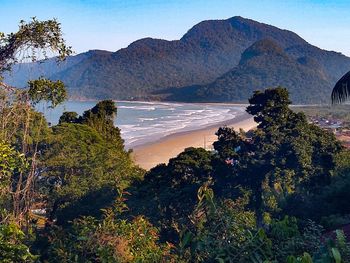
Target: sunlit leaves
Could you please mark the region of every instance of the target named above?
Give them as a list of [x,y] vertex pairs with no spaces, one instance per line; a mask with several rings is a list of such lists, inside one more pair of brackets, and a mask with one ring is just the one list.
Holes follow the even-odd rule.
[[37,257],[31,254],[28,247],[25,243],[25,235],[16,224],[11,223],[9,224],[0,224],[0,262],[8,263],[13,262],[36,262]]
[[4,142],[0,141],[0,193],[1,193],[3,189],[8,187],[11,177],[15,171],[21,172],[22,171],[27,167],[27,163],[23,154],[21,154]]
[[65,88],[65,86],[62,81],[58,80],[59,81],[52,81],[44,78],[40,78],[36,80],[32,80],[28,82],[29,88],[28,93],[31,100],[34,104],[35,104],[41,101],[47,101],[51,103],[51,107],[54,107],[66,100],[67,96],[67,92]]

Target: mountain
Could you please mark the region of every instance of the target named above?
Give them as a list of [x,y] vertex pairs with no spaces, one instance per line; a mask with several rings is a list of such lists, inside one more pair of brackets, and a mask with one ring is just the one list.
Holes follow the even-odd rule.
[[[45,72],[50,78],[63,80],[69,88],[69,92],[72,97],[102,99],[106,98],[119,99],[130,99],[155,100],[178,99],[184,100],[189,95],[193,95],[192,100],[205,101],[213,101],[212,97],[208,97],[204,94],[214,94],[207,90],[214,86],[215,94],[223,94],[215,97],[219,101],[243,101],[247,99],[246,90],[252,90],[277,83],[288,87],[294,95],[296,89],[303,93],[307,89],[314,90],[328,98],[331,87],[341,75],[350,70],[350,58],[335,52],[322,50],[308,43],[296,34],[290,31],[280,29],[276,27],[240,17],[235,17],[225,20],[212,20],[200,22],[188,31],[180,40],[170,41],[148,38],[137,40],[127,47],[116,52],[98,51],[90,51],[68,59],[63,67],[57,67],[44,63],[41,70],[38,65],[31,65],[31,72]],[[293,70],[298,73],[294,80],[292,74],[286,75],[288,82],[281,78],[277,81],[269,82],[272,78],[267,71],[258,78],[265,78],[257,82],[253,81],[243,81],[238,90],[228,82],[249,78],[262,67],[269,68],[273,66],[268,58],[268,53],[261,58],[254,54],[248,54],[247,48],[253,47],[256,42],[265,39],[271,40],[275,44],[265,43],[267,45],[274,45],[285,58],[282,62],[281,57],[279,62],[286,66],[293,66]],[[27,75],[18,68],[16,73],[6,79],[9,83],[23,85]],[[292,96],[294,104],[301,101],[302,96]],[[307,74],[312,74],[309,81],[300,82]],[[319,102],[319,98],[309,96],[310,102]],[[235,77],[227,77],[235,71]],[[307,87],[307,85],[315,84],[315,87]],[[237,74],[241,74],[242,78],[237,78]],[[290,64],[286,62],[289,58]],[[321,76],[320,80],[316,79]]]
[[228,102],[232,101],[241,102],[245,102],[250,97],[254,90],[270,87],[283,86],[289,89],[292,101],[300,103],[318,102],[323,103],[329,101],[329,95],[332,84],[325,69],[314,59],[307,57],[303,57],[296,59],[287,54],[285,50],[275,42],[269,39],[264,39],[256,42],[242,53],[241,59],[238,65],[211,83],[206,85],[198,85],[168,90],[172,94],[167,97],[168,100],[193,101],[199,102],[203,101],[210,102]]
[[66,70],[71,67],[80,62],[92,56],[97,56],[100,54],[110,54],[113,52],[95,50],[91,50],[91,51],[68,57],[66,60],[57,64],[56,59],[54,58],[47,59],[47,60],[34,63],[25,63],[15,64],[10,72],[5,72],[4,77],[7,83],[17,87],[21,88],[25,87],[28,80],[37,78],[43,76],[51,77],[55,74],[62,71]]

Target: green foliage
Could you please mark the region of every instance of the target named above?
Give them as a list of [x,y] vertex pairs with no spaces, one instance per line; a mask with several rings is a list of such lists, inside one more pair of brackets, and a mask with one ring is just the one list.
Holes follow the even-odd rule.
[[25,243],[26,237],[25,235],[17,225],[12,223],[10,224],[0,224],[0,261],[5,263],[18,262],[36,262],[37,257],[30,253],[29,248]]
[[42,115],[34,111],[31,107],[24,103],[15,101],[8,105],[5,99],[0,101],[0,116],[1,120],[0,135],[0,160],[0,172],[1,176],[0,189],[0,205],[5,214],[1,214],[0,219],[7,221],[9,215],[17,217],[21,213],[21,219],[17,218],[19,224],[28,214],[28,207],[34,199],[33,195],[28,199],[29,193],[32,193],[35,174],[37,152],[37,148],[39,141],[46,137],[49,132],[46,121]]
[[[60,24],[55,20],[38,21],[35,17],[29,22],[21,21],[17,32],[6,35],[0,32],[0,72],[11,69],[12,65],[18,62],[19,55],[24,55],[23,59],[29,59],[34,62],[36,61],[41,51],[45,58],[48,58],[47,51],[58,53],[58,59],[62,60],[67,56],[72,55],[71,47],[66,46],[65,41],[62,36]],[[25,54],[21,54],[22,51]]]
[[234,129],[229,127],[224,126],[226,127],[220,127],[218,131],[214,134],[218,136],[218,140],[213,143],[214,148],[219,154],[222,159],[230,158],[230,159],[238,156],[238,154],[235,150],[238,146],[239,148],[243,147],[243,141],[239,133],[236,133]]
[[16,91],[14,95],[6,92],[0,94],[0,116],[1,120],[0,133],[0,138],[15,147],[15,149],[19,151],[28,150],[28,152],[22,152],[25,154],[33,154],[33,149],[37,143],[47,136],[50,132],[47,122],[43,114],[34,110],[27,99],[25,92],[20,91]]
[[254,217],[253,213],[244,210],[245,199],[235,202],[228,200],[219,203],[214,200],[212,190],[206,186],[202,186],[198,192],[199,202],[195,211],[194,230],[188,230],[182,236],[179,246],[181,255],[189,262],[262,262],[270,258],[271,248],[271,244],[263,230],[256,230],[254,226]]
[[29,165],[24,155],[17,151],[12,147],[5,143],[0,140],[0,222],[2,222],[8,217],[13,205],[11,197],[12,196],[8,193],[12,191],[12,187],[15,185],[16,181],[15,175],[26,171]]
[[[76,216],[90,212],[97,213],[105,201],[109,205],[115,195],[114,190],[116,186],[125,187],[132,178],[137,175],[138,171],[133,165],[128,154],[105,139],[94,129],[86,125],[64,123],[53,128],[53,133],[50,141],[47,142],[43,151],[41,166],[46,168],[42,174],[44,188],[41,189],[51,196],[47,200],[52,204],[53,216],[61,210],[60,222],[70,220]],[[90,202],[95,201],[93,206]]]
[[305,255],[305,250],[312,255],[316,253],[322,245],[322,227],[318,226],[313,222],[309,220],[304,228],[300,230],[297,222],[296,218],[286,216],[283,220],[274,220],[271,225],[267,235],[271,239],[272,243],[273,258],[278,262],[283,262],[287,258],[292,255],[297,255],[298,258],[303,258]]
[[212,169],[211,164],[211,153],[201,148],[187,148],[175,158],[171,158],[168,165],[160,165],[152,169],[145,175],[144,180],[136,184],[130,189],[131,195],[128,201],[132,214],[143,214],[150,218],[152,223],[161,226],[163,231],[171,241],[177,237],[180,227],[189,226],[191,225],[189,217],[193,210],[197,202],[197,193],[199,188],[206,182],[210,181]]
[[287,263],[313,263],[312,256],[311,258],[310,254],[305,252],[302,256],[298,257],[290,256],[288,256],[287,261]]
[[120,131],[118,127],[114,127],[114,120],[117,116],[117,108],[115,104],[112,100],[105,100],[97,103],[92,109],[85,111],[78,121],[80,123],[85,124],[92,127],[103,135],[107,139],[112,141],[118,144],[117,147],[119,148],[123,148],[123,144],[120,142],[124,142],[120,138]]
[[124,150],[123,141],[120,136],[119,128],[114,127],[113,120],[117,110],[113,101],[102,101],[79,117],[74,113],[65,113],[61,116],[59,125],[52,127],[52,134],[43,140],[40,145],[41,156],[39,169],[41,169],[41,178],[38,183],[38,188],[48,206],[48,212],[51,220],[57,218],[59,224],[64,224],[82,215],[89,215],[100,216],[100,208],[106,208],[112,203],[116,195],[116,189],[123,189],[133,180],[140,177],[143,172],[132,163],[129,153]]
[[64,85],[62,81],[52,81],[44,78],[40,78],[36,80],[32,80],[28,82],[29,88],[28,93],[30,98],[33,103],[34,104],[35,104],[41,101],[47,101],[51,103],[51,107],[53,108],[65,101],[67,98],[67,92]]
[[7,188],[10,184],[10,181],[12,176],[15,171],[20,172],[25,170],[28,164],[27,163],[24,157],[24,155],[18,152],[12,147],[5,143],[0,141],[0,192],[3,193],[3,188]]
[[346,262],[350,262],[350,245],[343,231],[339,230],[336,230],[336,242],[335,244],[336,248],[332,248],[332,253],[334,258],[336,262],[342,262],[340,261]]
[[170,253],[170,244],[158,244],[158,232],[144,217],[136,217],[131,222],[117,218],[112,210],[106,210],[104,218],[99,221],[91,217],[85,217],[74,221],[73,225],[68,229],[64,230],[59,228],[51,232],[50,243],[49,258],[50,262],[173,262],[174,257]]
[[[42,99],[51,101],[51,105],[55,106],[66,98],[66,91],[62,82],[53,82],[43,79],[31,81],[29,90],[19,90],[2,82],[2,75],[0,75],[0,84],[1,88],[0,95],[0,135],[1,147],[4,141],[10,145],[16,156],[3,154],[1,162],[11,166],[16,161],[15,168],[10,167],[6,177],[1,183],[1,206],[4,212],[0,220],[5,223],[11,218],[20,226],[24,228],[30,228],[30,214],[33,203],[37,201],[38,196],[34,184],[38,176],[37,159],[40,154],[38,150],[39,145],[49,133],[48,125],[43,115],[35,111],[30,103],[31,98],[34,104]],[[60,61],[71,54],[71,48],[67,47],[61,33],[60,24],[55,20],[39,21],[35,17],[28,24],[21,20],[18,32],[7,34],[0,33],[0,74],[9,69],[21,59],[33,61],[37,59],[47,58],[47,52],[52,52],[51,56],[58,53]],[[22,168],[26,162],[26,169]],[[7,150],[2,147],[2,152]]]
[[[345,263],[350,262],[349,251],[350,253],[350,246],[345,237],[344,233],[340,230],[335,230],[335,238],[326,240],[326,242],[318,247],[318,250],[310,256],[307,252],[303,255],[308,254],[308,262],[315,263],[339,263],[343,262]],[[291,256],[287,258],[292,262],[304,262],[304,257],[297,257]]]
[[289,101],[287,90],[282,88],[268,89],[263,92],[256,92],[250,100],[251,104],[246,110],[254,116],[259,128],[254,132],[250,143],[251,147],[243,149],[238,157],[239,164],[237,173],[240,174],[241,184],[252,191],[252,204],[256,213],[258,226],[263,224],[263,212],[267,209],[277,212],[280,205],[285,203],[285,199],[296,191],[317,189],[330,183],[332,172],[335,168],[336,155],[341,151],[341,146],[335,139],[334,135],[308,123],[304,115],[300,113],[295,113],[288,108]]
[[307,193],[299,192],[295,193],[287,199],[286,205],[284,211],[303,219],[309,218],[322,224],[327,229],[333,229],[341,225],[345,225],[350,223],[350,211],[347,200],[349,200],[350,174],[349,151],[344,151],[336,156],[336,168],[328,184],[322,186],[316,191]]
[[289,109],[289,105],[291,102],[289,99],[289,93],[285,88],[279,87],[274,89],[267,89],[263,91],[255,91],[253,95],[249,100],[250,105],[246,108],[248,113],[254,116],[254,120],[258,123],[258,128],[265,129],[269,128],[271,126],[283,126],[286,122],[287,118],[291,115],[291,110]]
[[60,116],[59,120],[59,124],[68,123],[74,123],[78,122],[78,114],[75,112],[63,112],[62,116]]

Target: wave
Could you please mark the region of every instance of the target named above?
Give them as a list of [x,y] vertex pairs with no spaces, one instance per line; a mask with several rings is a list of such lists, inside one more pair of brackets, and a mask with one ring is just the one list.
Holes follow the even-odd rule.
[[142,106],[124,106],[122,105],[117,107],[120,109],[126,109],[141,110],[153,111],[156,110],[156,107]]
[[159,119],[157,118],[144,118],[142,117],[137,119],[141,121],[141,122],[148,121],[153,121]]

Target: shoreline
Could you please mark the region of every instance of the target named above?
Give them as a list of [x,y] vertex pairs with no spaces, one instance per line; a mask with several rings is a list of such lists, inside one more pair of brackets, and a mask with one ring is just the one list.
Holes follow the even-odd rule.
[[207,131],[205,130],[216,128],[216,131],[219,127],[226,126],[230,126],[238,122],[244,121],[245,120],[252,116],[247,113],[245,111],[244,113],[237,116],[231,119],[230,119],[206,126],[198,128],[199,129],[184,130],[172,133],[164,136],[158,139],[151,141],[147,141],[139,143],[135,145],[131,144],[125,148],[134,150],[136,149],[145,147],[162,141],[172,137],[174,136],[185,135],[193,132],[200,131]]
[[247,131],[257,126],[252,116],[246,113],[244,114],[232,119],[203,128],[197,130],[178,132],[164,137],[154,142],[151,142],[136,146],[132,148],[132,158],[137,165],[146,170],[150,169],[161,163],[168,163],[169,159],[174,158],[186,148],[191,147],[202,147],[206,149],[212,149],[211,145],[218,138],[215,134],[219,127],[225,126],[234,127],[236,131],[241,128],[246,131]]

